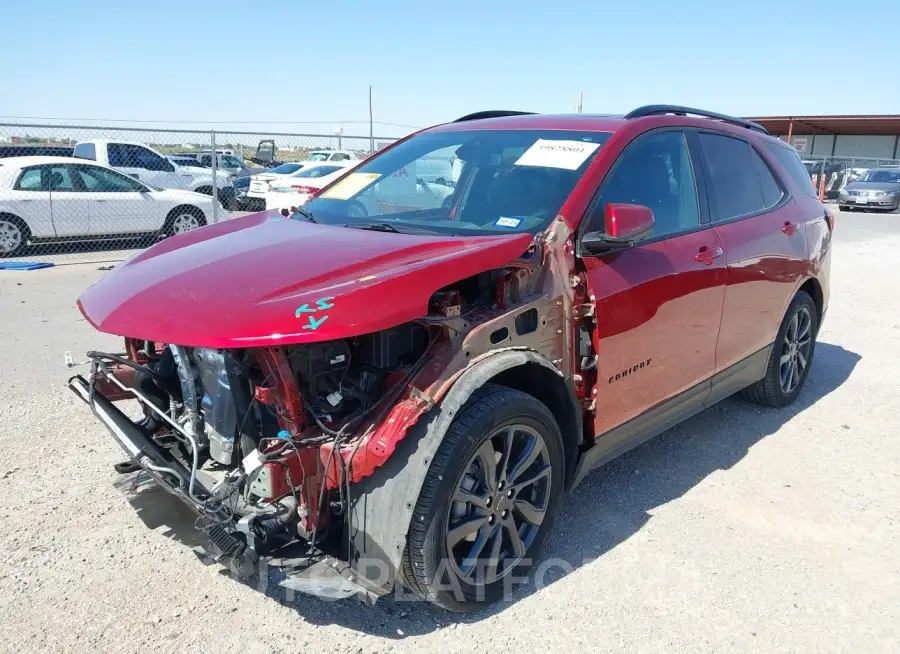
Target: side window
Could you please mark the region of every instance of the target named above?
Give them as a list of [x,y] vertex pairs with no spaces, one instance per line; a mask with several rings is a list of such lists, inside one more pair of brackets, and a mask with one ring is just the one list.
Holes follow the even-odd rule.
[[208,155],[204,155],[200,157],[199,162],[201,166],[206,167],[211,167],[212,165],[212,160],[211,156]]
[[115,143],[109,143],[107,146],[109,165],[113,167],[130,167],[132,164],[128,162],[128,159],[126,155],[126,146]]
[[606,205],[610,203],[625,203],[646,206],[653,211],[655,224],[652,237],[666,236],[693,229],[699,225],[699,213],[695,180],[689,152],[684,133],[680,131],[659,131],[640,136],[625,149],[601,186],[599,210],[592,219],[592,229],[602,229]]
[[138,168],[155,171],[168,171],[172,168],[170,163],[150,150],[138,145],[115,143],[109,143],[108,148],[110,165],[115,167]]
[[14,187],[14,190],[31,191],[47,191],[48,187],[43,182],[41,168],[37,167],[31,167],[23,170]]
[[48,173],[48,184],[51,192],[69,192],[79,190],[75,188],[72,178],[70,165],[53,165],[51,166],[46,166]]
[[699,133],[700,146],[708,168],[712,203],[713,220],[725,220],[759,212],[766,208],[762,187],[749,144],[742,140],[718,134]]
[[92,160],[96,160],[96,148],[94,143],[80,143],[75,146],[73,154],[74,157]]
[[798,153],[793,148],[772,143],[767,143],[766,146],[769,151],[787,171],[790,176],[799,186],[802,192],[810,197],[817,198],[818,196],[814,187],[813,187],[809,172],[803,164]]
[[759,178],[761,184],[766,208],[772,207],[779,202],[784,193],[774,174],[766,163],[756,150],[751,148],[752,156],[758,172]]
[[106,169],[93,166],[77,166],[76,170],[87,192],[141,192],[145,190],[140,183],[129,177]]

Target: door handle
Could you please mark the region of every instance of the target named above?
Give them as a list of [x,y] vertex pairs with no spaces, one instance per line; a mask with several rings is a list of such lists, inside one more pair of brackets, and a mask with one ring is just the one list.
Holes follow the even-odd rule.
[[34,201],[34,199],[26,198],[19,200],[22,202],[27,202],[29,203]]
[[95,202],[100,203],[104,203],[108,201],[105,199],[96,199]]
[[695,261],[708,265],[712,264],[713,260],[723,255],[723,249],[719,247],[710,248],[704,245],[695,256]]
[[788,236],[792,236],[799,228],[799,223],[793,223],[789,221],[784,223],[782,228],[782,232]]

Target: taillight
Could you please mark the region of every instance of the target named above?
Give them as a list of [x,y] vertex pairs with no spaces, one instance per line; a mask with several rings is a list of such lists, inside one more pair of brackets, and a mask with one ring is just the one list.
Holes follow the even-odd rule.
[[292,185],[291,188],[295,193],[302,194],[313,194],[317,193],[319,189],[313,187],[298,185]]
[[825,217],[826,222],[828,226],[830,232],[833,232],[835,219],[833,214],[826,210]]

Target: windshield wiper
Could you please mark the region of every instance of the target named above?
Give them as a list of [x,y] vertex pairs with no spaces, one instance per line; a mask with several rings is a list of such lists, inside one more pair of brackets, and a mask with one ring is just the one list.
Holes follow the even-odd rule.
[[347,227],[377,231],[400,233],[393,225],[385,222],[376,223],[375,221],[371,223],[351,223],[344,226]]
[[446,236],[447,234],[439,231],[426,228],[422,228],[417,226],[401,225],[399,230],[395,223],[383,222],[372,222],[368,223],[348,223],[344,227],[394,233],[419,234],[434,234]]
[[292,208],[294,213],[298,213],[312,223],[318,224],[319,222],[313,215],[313,214],[301,206],[297,206]]

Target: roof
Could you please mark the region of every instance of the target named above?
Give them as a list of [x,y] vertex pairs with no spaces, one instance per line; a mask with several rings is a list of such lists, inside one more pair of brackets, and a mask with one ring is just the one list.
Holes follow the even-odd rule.
[[830,116],[787,116],[753,117],[748,119],[764,126],[771,134],[786,135],[790,131],[794,135],[833,134],[838,135],[900,135],[900,115],[832,115]]
[[627,122],[620,116],[581,114],[524,114],[450,123],[433,128],[440,131],[465,131],[477,129],[535,129],[558,130],[574,130],[608,132],[614,132]]
[[21,157],[11,157],[0,159],[0,165],[15,167],[23,167],[35,165],[60,163],[59,164],[83,163],[96,164],[95,161],[69,157],[49,156],[25,156]]

